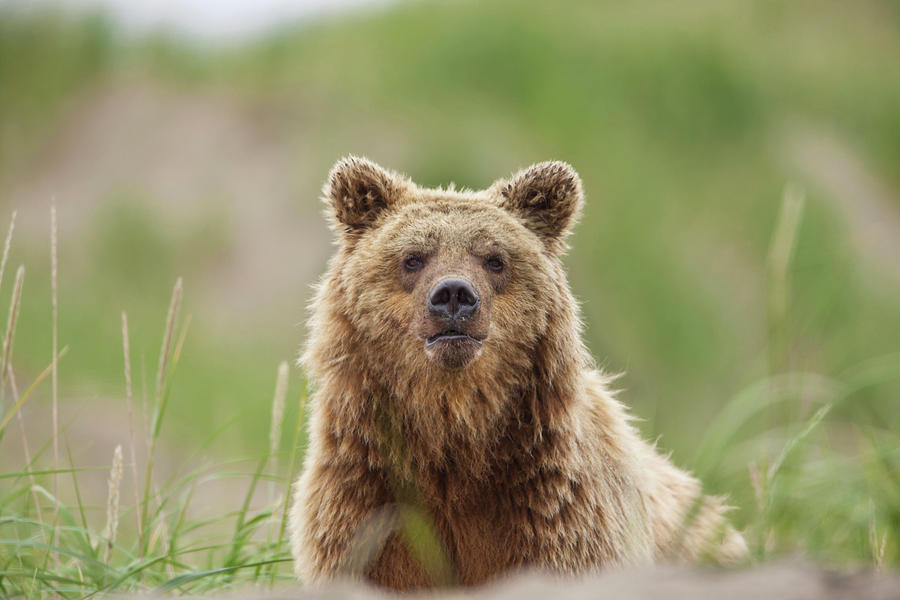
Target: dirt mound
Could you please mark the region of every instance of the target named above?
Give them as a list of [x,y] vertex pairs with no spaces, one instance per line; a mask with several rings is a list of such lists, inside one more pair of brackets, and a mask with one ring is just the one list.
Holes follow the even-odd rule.
[[[431,598],[490,600],[542,600],[550,597],[556,600],[608,599],[625,600],[692,600],[706,598],[737,600],[895,600],[900,598],[900,578],[895,574],[880,574],[875,572],[839,573],[811,565],[785,563],[768,565],[751,569],[730,571],[709,571],[668,567],[630,569],[577,580],[560,579],[536,574],[524,574],[494,585],[471,591],[453,591],[440,594],[403,595],[406,599]],[[399,597],[376,589],[356,584],[338,584],[320,589],[298,588],[285,588],[269,593],[236,593],[225,597],[252,600],[310,599],[336,599],[357,600]]]

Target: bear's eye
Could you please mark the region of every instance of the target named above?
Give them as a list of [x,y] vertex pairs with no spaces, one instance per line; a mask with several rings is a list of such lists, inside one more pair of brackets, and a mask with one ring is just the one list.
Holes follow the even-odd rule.
[[404,262],[404,269],[408,272],[415,272],[421,270],[424,266],[425,262],[423,258],[419,256],[409,256]]
[[488,259],[485,263],[485,267],[490,271],[495,273],[499,273],[504,270],[505,266],[502,260],[498,257],[493,257]]

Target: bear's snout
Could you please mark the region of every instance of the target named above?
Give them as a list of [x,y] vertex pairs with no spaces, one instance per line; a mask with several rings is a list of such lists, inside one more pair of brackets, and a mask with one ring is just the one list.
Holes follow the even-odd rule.
[[427,316],[424,322],[423,336],[425,340],[424,348],[428,357],[447,369],[460,369],[474,360],[481,352],[482,342],[486,335],[487,315],[482,307],[482,301],[474,285],[467,280],[459,277],[447,277],[438,281],[427,295],[425,305]]
[[457,278],[447,278],[438,282],[429,295],[427,303],[429,312],[432,316],[440,318],[449,322],[463,321],[473,315],[479,307],[480,299],[476,291],[468,281]]

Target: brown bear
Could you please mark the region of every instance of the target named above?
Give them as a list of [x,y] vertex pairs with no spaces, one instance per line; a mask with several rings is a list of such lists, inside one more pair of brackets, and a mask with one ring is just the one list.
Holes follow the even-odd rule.
[[570,291],[560,258],[567,248],[566,239],[584,203],[580,178],[567,163],[539,163],[483,190],[426,189],[367,160],[351,156],[336,163],[323,190],[339,245],[313,301],[308,343],[301,360],[314,386],[304,472],[295,485],[289,525],[297,575],[308,583],[355,575],[393,589],[412,589],[441,583],[476,584],[513,570],[529,568],[576,575],[613,566],[672,559],[735,561],[746,553],[745,541],[725,520],[722,501],[701,494],[700,483],[640,439],[626,410],[609,389],[610,378],[597,372],[582,342],[578,305]]

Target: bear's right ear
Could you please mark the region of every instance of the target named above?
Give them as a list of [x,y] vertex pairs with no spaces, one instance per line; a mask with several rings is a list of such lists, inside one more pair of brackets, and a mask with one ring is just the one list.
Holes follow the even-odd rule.
[[404,187],[404,181],[398,176],[382,168],[373,162],[361,157],[349,156],[338,161],[329,174],[324,190],[325,198],[331,207],[336,227],[344,229],[347,234],[359,233],[370,227],[380,214],[394,202]]

